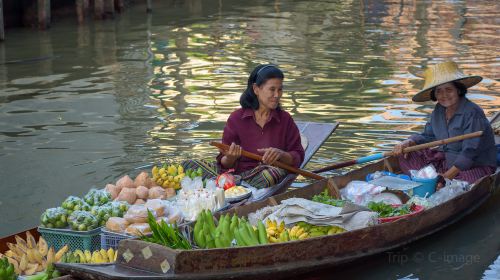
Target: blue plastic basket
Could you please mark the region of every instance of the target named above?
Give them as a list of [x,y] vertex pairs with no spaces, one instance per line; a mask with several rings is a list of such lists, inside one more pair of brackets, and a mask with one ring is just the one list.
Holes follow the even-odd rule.
[[38,231],[47,242],[49,247],[53,247],[57,251],[61,248],[67,244],[69,246],[69,250],[73,251],[78,249],[83,250],[87,250],[91,251],[99,250],[101,245],[99,235],[101,231],[101,228],[97,228],[93,230],[89,231],[76,231],[68,229],[54,229],[50,228],[38,227]]
[[117,249],[120,241],[123,240],[128,239],[135,238],[134,236],[126,235],[127,234],[122,234],[106,230],[104,227],[101,230],[100,236],[100,240],[101,248],[107,250],[110,248]]
[[436,177],[431,179],[423,178],[412,178],[412,180],[421,184],[421,186],[413,188],[413,195],[415,195],[421,197],[428,197],[432,195],[436,190],[436,186],[438,177]]

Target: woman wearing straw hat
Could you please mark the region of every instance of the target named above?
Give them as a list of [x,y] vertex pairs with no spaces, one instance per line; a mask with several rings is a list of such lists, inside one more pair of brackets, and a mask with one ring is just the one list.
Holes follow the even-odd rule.
[[[422,133],[414,135],[394,147],[393,152],[399,159],[401,168],[404,173],[409,174],[409,170],[417,170],[431,163],[443,177],[449,179],[458,179],[472,183],[484,176],[492,174],[496,167],[496,149],[492,129],[482,109],[465,97],[468,88],[473,86],[483,79],[479,76],[467,76],[462,73],[455,62],[449,61],[428,67],[424,73],[425,84],[423,89],[411,99],[416,102],[438,101]],[[469,139],[445,145],[437,149],[430,149],[413,152],[402,155],[403,149],[407,147],[474,132],[483,130],[483,135],[478,138]],[[437,185],[438,190],[443,186],[442,182]]]

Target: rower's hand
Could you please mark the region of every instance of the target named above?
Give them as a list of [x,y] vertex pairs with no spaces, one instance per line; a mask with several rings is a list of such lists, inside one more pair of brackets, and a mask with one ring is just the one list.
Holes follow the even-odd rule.
[[233,162],[240,158],[242,149],[241,146],[238,145],[233,142],[229,147],[230,148],[226,151],[219,149],[222,154],[229,160],[232,162]]
[[[400,156],[402,153],[403,155],[403,150],[408,147],[416,145],[414,144],[416,143],[409,139],[406,140],[401,142],[394,146],[393,151],[392,151],[394,156]],[[408,154],[407,152],[405,155],[404,153],[404,158],[407,158]]]
[[271,165],[277,161],[279,161],[281,159],[285,152],[277,148],[264,148],[256,150],[259,151],[257,152],[263,153],[262,160],[263,163],[269,165]]

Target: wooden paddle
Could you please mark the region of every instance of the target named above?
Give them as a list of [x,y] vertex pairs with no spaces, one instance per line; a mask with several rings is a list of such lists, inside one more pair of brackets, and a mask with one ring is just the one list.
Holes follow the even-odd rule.
[[[435,141],[423,144],[408,147],[403,150],[403,153],[407,153],[424,149],[434,147],[468,139],[472,138],[479,137],[483,134],[483,131],[478,131],[476,132],[462,135],[440,140]],[[385,157],[393,156],[392,150],[387,152],[371,155],[353,160],[348,161],[334,164],[317,170],[313,171],[315,173],[319,173],[327,171],[341,168],[349,166],[356,164],[364,163],[372,161],[381,159]]]
[[[300,169],[291,166],[278,161],[276,161],[273,165],[280,168],[284,169],[293,173],[302,175],[302,176],[314,179],[320,180],[325,179],[325,178],[319,175]],[[241,154],[242,156],[259,161],[262,161],[262,156],[243,150],[242,149]],[[223,150],[226,151],[229,149],[229,146],[225,144],[211,141],[210,144],[211,145]]]

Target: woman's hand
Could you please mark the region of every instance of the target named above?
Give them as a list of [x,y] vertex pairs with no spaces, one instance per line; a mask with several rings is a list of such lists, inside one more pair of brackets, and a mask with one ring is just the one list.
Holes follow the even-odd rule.
[[[403,150],[408,147],[413,146],[416,144],[415,142],[409,139],[406,140],[399,143],[395,146],[394,147],[392,152],[394,156],[399,156],[399,155],[403,154]],[[408,158],[407,157],[408,153],[404,154],[404,158]]]
[[[451,167],[451,168],[444,173],[439,175],[443,177],[441,178],[452,180],[457,176],[460,171],[461,170],[454,166]],[[436,186],[436,190],[438,190],[445,186],[445,180],[442,180],[438,182]]]
[[277,161],[278,161],[283,158],[286,153],[287,155],[287,153],[277,148],[263,148],[257,150],[258,152],[263,153],[262,161],[264,164],[271,165]]
[[241,146],[238,145],[233,142],[229,147],[230,148],[226,151],[221,149],[218,150],[225,156],[222,157],[221,162],[224,167],[228,168],[233,167],[235,162],[241,157],[241,153],[242,149]]

